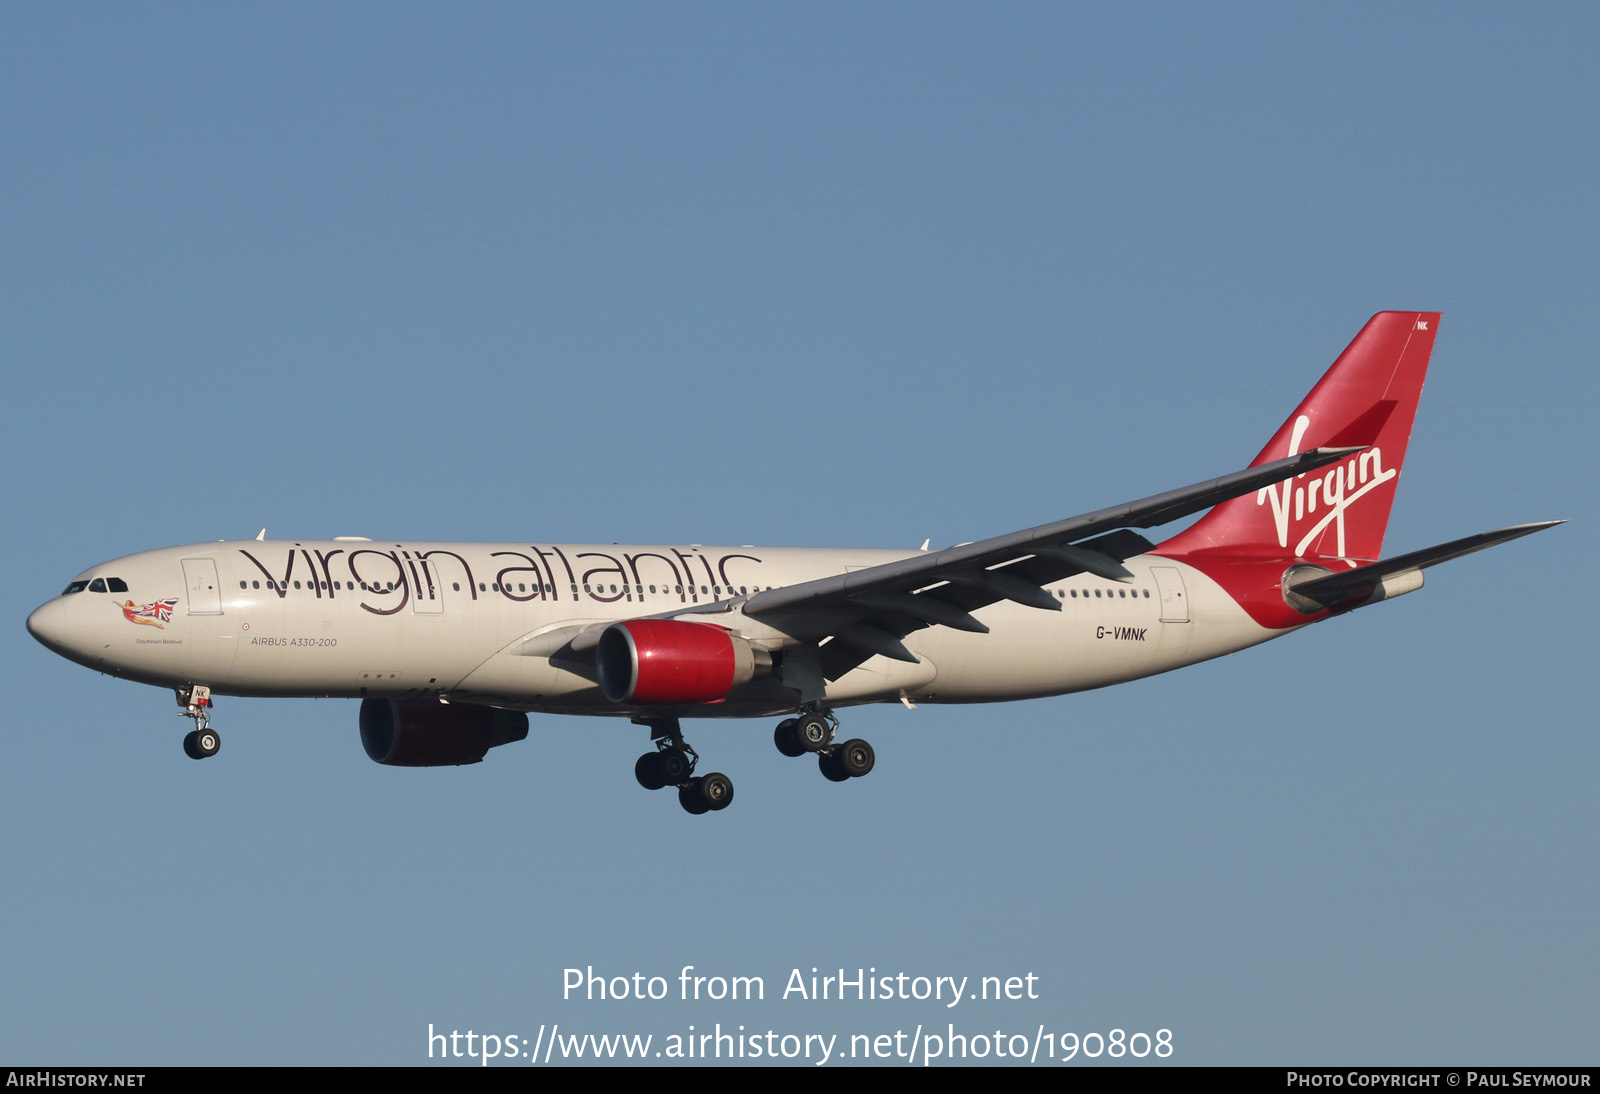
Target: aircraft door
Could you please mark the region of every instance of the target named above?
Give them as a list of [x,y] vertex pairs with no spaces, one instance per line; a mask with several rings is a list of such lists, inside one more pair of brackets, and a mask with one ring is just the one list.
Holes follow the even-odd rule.
[[181,561],[186,586],[187,613],[191,615],[222,614],[220,587],[215,561],[210,558],[186,558]]
[[417,588],[413,591],[412,602],[414,614],[440,615],[444,614],[443,586],[442,577],[436,565],[425,559],[413,563],[411,568],[417,579]]
[[1180,571],[1176,567],[1154,566],[1151,570],[1161,601],[1161,622],[1184,623],[1191,622],[1184,583]]

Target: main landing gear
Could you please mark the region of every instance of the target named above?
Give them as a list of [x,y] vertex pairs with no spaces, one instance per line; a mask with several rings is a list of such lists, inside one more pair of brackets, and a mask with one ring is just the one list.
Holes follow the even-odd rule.
[[[732,780],[718,771],[701,776],[694,775],[699,756],[684,740],[677,718],[634,719],[649,730],[657,748],[640,756],[635,765],[635,777],[641,786],[651,791],[676,786],[680,805],[689,813],[698,815],[727,808],[734,796]],[[780,752],[792,758],[815,753],[823,776],[836,783],[871,773],[876,757],[870,743],[858,738],[835,743],[839,722],[829,710],[812,709],[778,723],[773,737]]]
[[699,757],[683,738],[678,718],[634,721],[650,729],[656,744],[656,751],[641,755],[635,765],[635,776],[641,786],[651,791],[671,786],[677,786],[679,803],[685,811],[697,815],[726,808],[733,799],[734,789],[731,779],[718,771],[701,776],[693,775]]
[[210,726],[209,714],[212,704],[209,686],[193,685],[189,687],[176,689],[177,702],[182,709],[179,716],[191,718],[197,727],[183,738],[184,752],[192,759],[204,759],[215,755],[220,748],[220,737]]
[[869,743],[862,739],[851,739],[837,745],[833,743],[838,727],[838,720],[829,711],[813,710],[779,723],[774,732],[774,739],[777,749],[786,756],[797,757],[810,753],[817,754],[820,771],[830,781],[839,782],[868,774],[875,766],[875,754]]

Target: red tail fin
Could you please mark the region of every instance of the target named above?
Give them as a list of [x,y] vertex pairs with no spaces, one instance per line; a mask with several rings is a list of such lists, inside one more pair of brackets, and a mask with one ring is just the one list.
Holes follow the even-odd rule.
[[1252,467],[1318,447],[1371,446],[1334,465],[1218,505],[1200,521],[1156,549],[1166,556],[1197,552],[1278,556],[1284,558],[1374,560],[1378,558],[1440,317],[1438,313],[1384,312],[1374,315],[1253,462]]

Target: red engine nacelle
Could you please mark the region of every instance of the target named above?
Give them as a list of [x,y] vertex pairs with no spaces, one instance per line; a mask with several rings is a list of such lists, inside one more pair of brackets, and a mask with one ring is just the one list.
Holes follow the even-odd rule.
[[448,704],[434,700],[400,700],[369,698],[362,700],[359,719],[362,744],[369,757],[380,764],[395,766],[440,766],[472,764],[482,760],[489,748],[527,738],[528,720],[526,713],[469,704]]
[[601,689],[608,701],[616,703],[669,704],[704,703],[724,698],[734,687],[753,679],[758,669],[771,665],[768,654],[720,627],[691,621],[643,619],[615,623],[602,632],[597,649],[597,665]]

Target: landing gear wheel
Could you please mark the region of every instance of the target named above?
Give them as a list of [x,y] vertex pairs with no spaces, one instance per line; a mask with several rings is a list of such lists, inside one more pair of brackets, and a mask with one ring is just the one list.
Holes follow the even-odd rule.
[[835,750],[834,754],[838,760],[840,769],[849,777],[861,777],[871,772],[875,764],[875,753],[869,743],[862,739],[851,739]]
[[658,790],[664,788],[668,782],[660,752],[650,752],[640,756],[636,762],[635,769],[636,780],[646,790]]
[[833,728],[828,719],[819,714],[805,714],[797,720],[795,730],[796,738],[805,752],[818,752],[827,747],[833,737]]
[[734,789],[731,778],[719,772],[713,772],[695,780],[702,798],[709,810],[718,811],[727,807],[733,799]]
[[774,741],[777,748],[783,755],[792,758],[802,756],[806,751],[797,734],[798,720],[790,718],[780,722],[774,730]]
[[818,755],[819,768],[824,777],[833,782],[844,782],[850,778],[849,772],[845,770],[840,752],[835,751]]
[[183,742],[184,751],[192,759],[204,759],[215,755],[220,748],[220,739],[217,733],[208,728],[195,730],[185,735]]
[[709,811],[710,807],[702,793],[702,779],[694,779],[679,788],[679,798],[680,804],[685,811],[693,815],[700,815]]
[[675,748],[671,748],[657,753],[664,778],[663,785],[670,784],[682,785],[691,776],[694,765],[685,752]]

